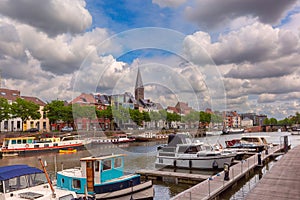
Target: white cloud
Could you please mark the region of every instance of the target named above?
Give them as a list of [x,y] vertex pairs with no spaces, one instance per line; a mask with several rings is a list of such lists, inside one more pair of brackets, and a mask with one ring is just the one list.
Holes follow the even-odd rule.
[[0,2],[0,14],[7,16],[19,22],[28,24],[29,25],[35,27],[51,36],[53,36],[64,33],[79,33],[84,31],[90,26],[92,22],[92,18],[89,12],[85,9],[86,4],[84,0],[51,0],[47,1],[25,0],[4,0]]
[[298,0],[283,1],[279,1],[275,3],[273,0],[263,0],[265,1],[257,0],[229,0],[225,1],[213,0],[195,0],[195,5],[190,6],[186,8],[185,13],[188,18],[192,21],[196,22],[201,28],[210,29],[223,29],[228,26],[234,20],[238,18],[243,17],[257,18],[260,22],[274,25],[278,24],[282,18],[290,9],[294,7]]

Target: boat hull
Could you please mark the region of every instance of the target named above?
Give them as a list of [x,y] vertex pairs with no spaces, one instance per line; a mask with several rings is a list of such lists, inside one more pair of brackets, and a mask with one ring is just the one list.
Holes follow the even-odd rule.
[[136,200],[148,200],[153,199],[153,195],[154,196],[152,183],[151,181],[147,181],[147,182],[142,183],[132,186],[134,187],[130,187],[120,190],[119,190],[112,192],[97,194],[95,196],[97,200],[111,199],[118,200],[126,199],[130,199],[131,197]]
[[200,158],[202,157],[196,158],[179,158],[158,156],[155,165],[156,168],[163,167],[179,168],[190,169],[221,169],[224,167],[224,163],[226,163],[230,164],[233,162],[235,155],[231,154],[233,155],[223,156],[219,156],[207,158]]

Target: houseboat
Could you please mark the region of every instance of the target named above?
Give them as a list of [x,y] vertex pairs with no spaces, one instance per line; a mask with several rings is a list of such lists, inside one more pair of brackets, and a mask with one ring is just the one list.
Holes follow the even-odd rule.
[[0,167],[0,200],[24,200],[28,199],[41,200],[72,200],[77,198],[77,194],[72,191],[63,190],[53,186],[43,171],[37,168],[26,165],[11,165]]
[[177,135],[170,134],[168,140],[168,144],[160,148],[159,149],[156,158],[155,164],[156,168],[161,168],[168,167],[175,168],[198,169],[214,169],[223,168],[225,163],[232,164],[233,160],[237,154],[231,151],[223,151],[219,148],[203,143],[204,142],[193,141],[187,135],[183,134],[175,134]]
[[68,136],[58,137],[53,137],[37,139],[36,137],[24,137],[8,138],[4,138],[3,140],[3,144],[0,150],[0,156],[9,156],[22,155],[40,152],[50,151],[51,152],[59,152],[59,150],[66,150],[71,148],[74,149],[84,149],[86,144],[87,145],[89,141],[87,140],[81,139],[79,135],[66,135]]
[[81,167],[79,168],[66,169],[57,173],[57,185],[59,188],[68,190],[76,192],[80,196],[87,195],[92,196],[96,199],[153,199],[153,190],[152,181],[148,181],[142,183],[139,174],[124,174],[124,156],[126,155],[120,154],[110,155],[95,157],[93,156],[80,159]]

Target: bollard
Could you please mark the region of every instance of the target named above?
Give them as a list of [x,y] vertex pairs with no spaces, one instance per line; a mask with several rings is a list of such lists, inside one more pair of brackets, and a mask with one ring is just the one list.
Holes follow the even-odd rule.
[[262,153],[258,153],[258,166],[261,166],[262,165],[261,154]]
[[288,136],[284,136],[284,152],[287,153],[288,151]]
[[229,173],[230,167],[229,163],[224,163],[224,180],[227,181],[229,180]]

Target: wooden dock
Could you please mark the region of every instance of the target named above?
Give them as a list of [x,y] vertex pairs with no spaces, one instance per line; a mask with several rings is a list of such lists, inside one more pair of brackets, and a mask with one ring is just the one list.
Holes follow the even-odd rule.
[[272,168],[260,181],[251,192],[247,195],[246,200],[268,199],[276,200],[287,199],[299,199],[300,197],[300,154],[300,145],[291,150],[278,161]]
[[175,172],[168,171],[148,170],[139,170],[135,172],[139,174],[145,179],[158,180],[173,182],[177,183],[181,183],[196,184],[209,178],[210,176],[208,175],[194,174]]
[[[220,194],[238,182],[242,177],[247,176],[254,170],[254,168],[258,166],[258,159],[259,153],[257,153],[245,160],[241,161],[237,164],[231,166],[229,172],[229,176],[230,180],[224,182],[224,171],[221,172],[190,188],[180,193],[171,199],[175,200],[187,200],[211,199],[218,198]],[[284,149],[283,145],[278,145],[269,149],[267,155],[265,151],[260,154],[262,162],[271,156],[275,153]]]

